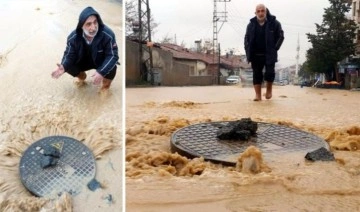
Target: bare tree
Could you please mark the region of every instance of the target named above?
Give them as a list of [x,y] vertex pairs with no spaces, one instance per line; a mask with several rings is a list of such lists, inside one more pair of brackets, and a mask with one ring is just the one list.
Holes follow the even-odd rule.
[[[125,3],[125,8],[126,12],[125,17],[125,32],[126,36],[128,36],[134,34],[134,31],[136,31],[136,27],[138,24],[139,17],[138,10],[138,0],[127,0]],[[152,13],[150,19],[151,36],[153,37],[156,31],[156,29],[159,24],[160,23],[155,22],[153,15]],[[145,24],[147,23],[142,23]]]
[[133,24],[138,20],[137,4],[136,0],[129,0],[125,2],[125,12],[126,10],[125,19],[125,30],[126,36],[129,35],[133,34]]
[[174,43],[174,39],[169,36],[169,34],[167,34],[158,42],[163,44],[166,43]]
[[186,44],[184,40],[182,40],[182,42],[180,44],[181,47],[185,48],[186,46]]

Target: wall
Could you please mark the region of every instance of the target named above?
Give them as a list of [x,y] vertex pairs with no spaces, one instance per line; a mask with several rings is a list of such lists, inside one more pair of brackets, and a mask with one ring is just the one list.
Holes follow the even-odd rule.
[[[209,75],[208,66],[205,72],[208,75],[202,76],[190,76],[190,67],[196,67],[196,70],[203,69],[205,65],[203,62],[199,62],[188,60],[180,60],[174,59],[172,53],[168,51],[163,50],[159,48],[154,47],[152,50],[153,62],[153,67],[159,74],[161,80],[159,85],[170,86],[179,86],[202,85],[210,85],[217,84],[217,80],[213,75]],[[130,85],[135,84],[140,82],[139,59],[138,53],[139,49],[138,43],[132,41],[126,40],[126,85]]]
[[126,45],[125,55],[126,53],[125,60],[125,73],[126,85],[137,84],[140,80],[139,60],[139,45],[138,43],[126,40]]

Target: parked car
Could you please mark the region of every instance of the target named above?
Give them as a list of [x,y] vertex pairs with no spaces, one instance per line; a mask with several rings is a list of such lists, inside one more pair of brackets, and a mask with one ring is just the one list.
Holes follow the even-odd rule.
[[238,84],[241,80],[239,76],[235,75],[233,75],[229,76],[226,80],[226,84]]
[[282,86],[286,85],[284,81],[279,81],[279,85]]
[[311,83],[307,81],[302,81],[300,85],[302,87],[306,86],[307,87],[311,87]]

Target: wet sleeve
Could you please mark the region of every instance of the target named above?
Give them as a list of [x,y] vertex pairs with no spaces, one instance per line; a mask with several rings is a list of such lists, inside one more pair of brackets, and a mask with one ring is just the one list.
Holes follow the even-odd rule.
[[101,74],[104,78],[107,74],[111,73],[110,72],[114,67],[117,63],[119,58],[118,53],[118,47],[114,36],[111,36],[107,34],[108,38],[106,42],[104,51],[105,53],[105,57],[104,61],[101,65],[97,70],[97,72]]
[[76,34],[72,35],[70,35],[67,40],[67,44],[66,48],[64,52],[63,58],[61,63],[63,66],[65,70],[65,71],[75,63],[76,59],[75,44],[75,40]]
[[276,42],[275,46],[276,50],[279,50],[284,40],[284,32],[281,26],[280,22],[276,22],[279,24],[277,24],[276,39],[275,38]]

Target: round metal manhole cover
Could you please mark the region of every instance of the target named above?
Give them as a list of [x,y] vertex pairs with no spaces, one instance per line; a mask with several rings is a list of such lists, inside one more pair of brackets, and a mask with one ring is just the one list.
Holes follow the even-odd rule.
[[[24,186],[32,193],[37,196],[51,198],[55,198],[65,192],[75,195],[79,193],[95,176],[96,170],[95,159],[91,151],[82,143],[72,138],[63,136],[49,136],[51,137],[46,137],[30,145],[23,155],[20,161],[20,170],[21,180]],[[56,149],[60,154],[56,161],[56,164],[43,168],[45,154],[44,153],[44,149]]]
[[173,134],[171,138],[171,152],[177,152],[190,158],[197,157],[202,157],[206,160],[221,163],[225,165],[235,165],[240,154],[246,150],[246,148],[252,145],[260,149],[265,157],[269,157],[278,155],[282,153],[295,152],[304,152],[305,154],[310,151],[313,151],[321,147],[329,148],[327,143],[319,137],[312,134],[294,128],[268,123],[258,122],[257,137],[253,137],[248,141],[223,140],[217,139],[217,130],[230,122],[211,122],[209,123],[203,123],[192,125],[182,128],[175,132]]

